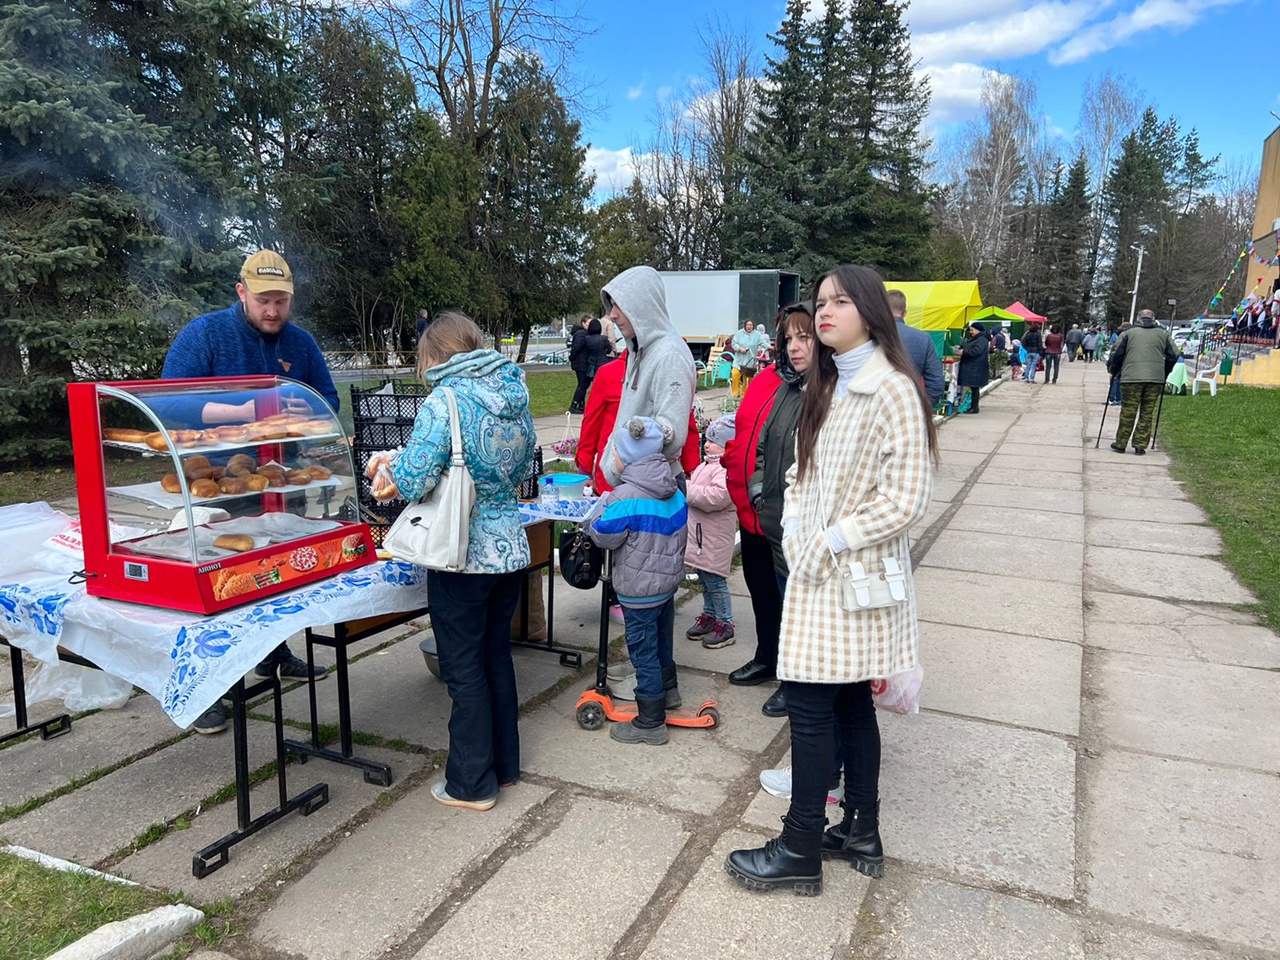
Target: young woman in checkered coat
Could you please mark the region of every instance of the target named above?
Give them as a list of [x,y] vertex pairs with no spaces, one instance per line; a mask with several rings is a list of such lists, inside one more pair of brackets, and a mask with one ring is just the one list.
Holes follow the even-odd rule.
[[[808,371],[797,437],[797,460],[790,473],[783,518],[783,545],[790,571],[784,602],[778,669],[790,716],[793,772],[792,799],[781,836],[756,849],[733,851],[726,862],[727,873],[750,890],[790,885],[801,895],[821,893],[823,857],[843,859],[867,876],[882,876],[884,857],[878,830],[880,741],[869,681],[916,667],[918,654],[918,626],[906,531],[924,515],[930,498],[938,442],[927,397],[900,339],[881,278],[870,268],[843,265],[820,276],[813,291],[819,351]],[[905,568],[905,601],[846,611],[837,569],[859,561],[873,578],[893,565],[885,560],[899,560]],[[824,834],[826,798],[836,723],[842,734],[845,777],[844,820]]]

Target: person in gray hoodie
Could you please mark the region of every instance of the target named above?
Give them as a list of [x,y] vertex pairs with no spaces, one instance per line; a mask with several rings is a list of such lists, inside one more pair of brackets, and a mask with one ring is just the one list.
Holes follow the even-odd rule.
[[606,480],[616,487],[621,480],[621,469],[613,453],[619,433],[633,417],[650,417],[659,424],[665,439],[661,453],[672,466],[673,473],[680,472],[679,458],[686,439],[696,384],[696,371],[690,350],[670,321],[665,302],[665,289],[659,272],[647,266],[637,266],[622,272],[601,289],[601,301],[608,318],[614,322],[627,342],[630,355],[623,383],[614,432],[603,451],[600,463]]
[[686,500],[663,452],[668,432],[653,418],[633,417],[615,432],[610,458],[620,480],[613,490],[603,495],[581,524],[595,543],[613,552],[612,587],[623,610],[628,652],[636,671],[635,692],[638,714],[631,722],[613,724],[611,738],[626,743],[666,744],[666,709],[681,706],[673,654],[674,594],[683,579],[688,517]]

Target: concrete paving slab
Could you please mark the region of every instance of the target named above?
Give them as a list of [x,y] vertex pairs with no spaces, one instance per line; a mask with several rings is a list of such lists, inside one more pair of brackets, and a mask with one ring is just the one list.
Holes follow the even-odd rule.
[[1198,557],[1217,556],[1223,554],[1223,543],[1220,535],[1214,527],[1189,524],[1169,524],[1156,522],[1107,518],[1091,518],[1086,525],[1086,542],[1092,546],[1119,548]]
[[1013,470],[1024,476],[1031,475],[1039,476],[1044,473],[1053,472],[1082,473],[1082,462],[1076,457],[1059,455],[1067,452],[1067,448],[1038,448],[1036,453],[1027,452],[1023,454],[1011,454],[1006,452],[1009,445],[1005,444],[991,459],[990,467]]
[[962,570],[973,567],[977,559],[983,573],[1005,575],[1021,578],[1030,570],[1035,570],[1036,580],[1049,580],[1080,585],[1084,551],[1083,545],[1069,542],[1055,543],[1052,553],[1048,558],[1043,543],[1028,539],[1004,539],[981,552],[979,560],[975,555],[974,533],[968,531],[948,530],[941,532],[930,547],[920,565]]
[[990,454],[989,451],[985,452],[958,450],[943,450],[940,454],[940,464],[958,467],[966,466],[971,468],[982,464]]
[[1187,493],[1184,486],[1180,482],[1164,477],[1152,477],[1138,481],[1116,483],[1120,478],[1109,477],[1099,478],[1090,473],[1090,490],[1138,496],[1149,499],[1183,501],[1192,499]]
[[957,497],[964,485],[964,481],[941,478],[935,478],[931,496],[934,501],[951,502]]
[[[1124,455],[1110,449],[1109,444],[1115,437],[1114,430],[1104,430],[1101,444],[1096,449],[1091,440],[1084,451],[1086,462],[1112,462],[1130,460],[1136,460],[1147,466],[1166,466],[1172,461],[1166,451],[1156,448],[1151,449],[1141,458],[1135,456],[1131,449]],[[1094,420],[1087,435],[1097,439],[1098,422]],[[1108,417],[1108,425],[1114,422]]]
[[[413,636],[362,659],[349,667],[353,729],[432,749],[447,749],[451,703],[446,685],[429,673],[417,642],[423,634]],[[543,692],[572,671],[560,665],[558,654],[513,647],[518,696],[523,703]],[[320,723],[337,724],[336,684],[327,681],[317,687],[317,711]],[[310,723],[308,691],[301,687],[284,696],[285,716],[300,722]],[[307,737],[302,731],[289,734],[301,740]]]
[[[321,841],[362,810],[376,803],[385,788],[364,783],[360,770],[315,759],[304,766],[290,765],[288,783],[292,794],[317,781],[329,784],[329,802],[311,815],[290,814],[232,848],[228,864],[200,881],[190,874],[193,853],[236,829],[236,805],[234,800],[217,805],[192,820],[190,829],[171,832],[162,840],[125,859],[115,868],[118,873],[155,888],[184,890],[196,903],[208,903],[241,895],[295,861],[299,855]],[[361,749],[370,759],[389,764],[397,781],[424,767],[425,756],[375,748]],[[251,789],[251,810],[256,817],[279,801],[274,778]]]
[[[505,956],[525,952],[518,945],[536,945],[539,955],[558,958],[605,957],[646,907],[689,836],[677,818],[635,806],[584,798],[575,800],[566,817],[549,834],[508,861],[498,873],[484,884],[416,955],[414,959]],[[597,872],[583,867],[587,863],[620,862],[624,868],[611,871],[607,890],[601,889]]]
[[940,501],[931,501],[924,516],[911,531],[913,543],[934,527],[952,507],[951,503]]
[[1085,575],[1091,586],[1110,592],[1180,599],[1194,599],[1201,602],[1224,604],[1248,604],[1257,602],[1256,597],[1239,583],[1227,567],[1217,560],[1203,557],[1090,545],[1085,550]]
[[[1080,543],[1083,539],[1085,523],[1083,517],[1059,512],[1016,509],[994,509],[990,506],[966,503],[958,509],[947,529],[987,534],[992,544],[1001,546],[1019,538],[1027,538],[1037,541],[1050,540],[1059,543]],[[1004,508],[1017,506],[1017,499],[999,505]]]
[[950,871],[983,884],[997,883],[1048,896],[1069,898],[1073,895],[1075,827],[1075,751],[1059,737],[936,714],[922,714],[916,717],[882,716],[881,816],[887,857]]
[[1173,603],[1166,601],[1097,592],[1087,594],[1085,618],[1086,642],[1090,645],[1127,653],[1280,670],[1280,637],[1256,623],[1251,615],[1228,608]]
[[761,715],[762,687],[735,687],[706,673],[682,673],[679,684],[686,705],[695,706],[706,698],[719,700],[720,726],[709,729],[669,727],[670,741],[661,747],[621,744],[611,739],[607,728],[588,732],[577,725],[574,708],[581,691],[574,688],[534,711],[522,725],[522,769],[595,789],[620,792],[648,802],[658,798],[673,808],[709,814],[725,799],[729,785],[757,761],[750,755],[764,750],[780,730],[779,721]]
[[1215,762],[1225,762],[1280,773],[1280,729],[1274,722],[1275,704],[1280,701],[1280,672],[1106,652],[1098,654],[1086,677],[1086,687],[1094,693],[1087,703],[1101,737],[1117,746]]
[[914,572],[919,617],[934,622],[1080,643],[1083,635],[1079,586],[1048,581],[1038,582],[1034,586],[1035,603],[1027,603],[1023,592],[1011,578],[971,573],[964,569],[952,570],[922,566]]
[[1077,919],[1044,904],[919,876],[903,871],[887,871],[885,882],[873,884],[865,904],[850,954],[861,960],[956,960],[960,958],[1016,958],[1020,960],[1085,960],[1083,936]]
[[1101,480],[1105,483],[1119,481],[1117,492],[1125,492],[1118,487],[1131,483],[1144,485],[1170,480],[1169,466],[1165,464],[1149,463],[1150,454],[1145,458],[1123,457],[1113,454],[1114,460],[1091,460],[1087,463],[1086,472],[1093,481]]
[[1063,449],[1078,449],[1083,441],[1080,425],[1065,429],[1057,429],[1046,426],[1042,427],[1038,422],[1038,418],[1033,416],[1031,420],[1034,426],[1029,427],[1017,426],[1009,432],[1006,443],[1018,446],[1034,446],[1042,448]]
[[1100,960],[1220,960],[1225,955],[1220,951],[1158,934],[1141,928],[1124,927],[1100,921],[1085,923],[1084,936],[1086,956]]
[[1000,435],[996,434],[968,435],[954,433],[943,440],[940,436],[939,443],[939,449],[943,458],[955,453],[968,453],[979,454],[984,457],[992,453],[1000,443]]
[[1085,494],[1085,506],[1087,515],[1094,517],[1182,524],[1205,524],[1209,519],[1198,506],[1186,501],[1157,499],[1093,490]]
[[455,894],[459,876],[509,840],[528,812],[552,794],[550,789],[526,782],[502,792],[501,802],[484,814],[444,806],[432,800],[425,783],[351,832],[351,837],[324,855],[304,876],[289,884],[251,930],[252,940],[270,948],[315,960],[361,960],[382,955],[387,949],[404,941],[434,910]]
[[1079,645],[1011,634],[975,630],[921,621],[921,660],[927,666],[921,700],[921,708],[992,720],[1074,736],[1079,733],[1081,649]]
[[1274,829],[1276,811],[1280,809],[1280,780],[1273,775],[1217,768],[1211,770],[1195,763],[1109,750],[1099,758],[1084,761],[1087,796],[1082,873],[1087,886],[1086,901],[1090,907],[1124,917],[1262,949],[1280,949],[1280,928],[1274,921],[1280,910],[1280,831]]
[[859,913],[850,906],[862,902],[871,881],[844,865],[828,864],[824,870],[824,892],[819,898],[802,898],[784,894],[766,896],[750,893],[733,882],[724,871],[723,863],[732,850],[761,846],[761,835],[732,831],[722,835],[641,956],[646,960],[686,960],[693,955],[728,960],[771,960],[782,957],[831,957],[833,947],[849,942]]
[[[118,763],[129,757],[146,752],[157,745],[180,735],[182,731],[164,713],[155,699],[146,695],[132,697],[121,709],[100,711],[72,722],[71,733],[45,741],[35,737],[7,747],[0,756],[0,808],[41,796],[89,773]],[[51,704],[51,716],[67,712],[61,703]]]
[[1052,446],[1035,442],[1025,442],[1021,443],[1010,440],[1002,444],[999,452],[1001,456],[1029,458],[1037,458],[1047,460],[1061,460],[1071,462],[1081,462],[1083,458],[1081,445],[1082,441],[1078,440],[1075,447]]
[[1083,478],[1081,474],[1056,471],[1045,471],[989,466],[984,471],[981,478],[982,483],[1016,486],[1023,489],[1032,488],[1061,491],[1081,491],[1083,487]]
[[1074,491],[1042,488],[1031,484],[1034,474],[1027,477],[1028,483],[1020,486],[988,483],[985,477],[971,488],[965,499],[967,504],[974,504],[999,507],[1015,504],[1021,509],[1060,513],[1079,514],[1084,512],[1083,494]]
[[[200,801],[234,780],[233,738],[229,729],[225,734],[210,737],[194,735],[44,805],[3,826],[4,834],[11,842],[90,867],[130,843],[152,825],[165,822],[196,806]],[[275,758],[273,724],[250,720],[249,725],[249,754],[251,766],[257,767]],[[292,779],[298,789],[324,779],[312,765]]]
[[976,465],[949,463],[944,453],[942,459],[935,469],[935,480],[956,480],[962,482],[968,481],[976,469]]

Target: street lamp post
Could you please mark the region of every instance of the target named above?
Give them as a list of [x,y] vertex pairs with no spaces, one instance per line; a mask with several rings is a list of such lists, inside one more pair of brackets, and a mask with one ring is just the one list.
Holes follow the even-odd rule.
[[1175,324],[1176,306],[1178,302],[1176,298],[1169,298],[1167,302],[1171,309],[1170,316],[1170,328],[1171,332]]
[[1135,249],[1139,253],[1134,287],[1132,293],[1131,309],[1129,321],[1131,327],[1133,324],[1136,312],[1136,300],[1138,291],[1145,248],[1141,243],[1137,245],[1131,245],[1130,249]]

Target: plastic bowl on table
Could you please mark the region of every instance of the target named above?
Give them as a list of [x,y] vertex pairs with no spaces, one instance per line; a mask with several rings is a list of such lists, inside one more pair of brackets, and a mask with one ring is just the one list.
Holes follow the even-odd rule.
[[581,499],[584,495],[584,489],[590,479],[587,475],[574,473],[556,473],[542,477],[540,481],[540,491],[544,499],[563,500],[572,500]]

